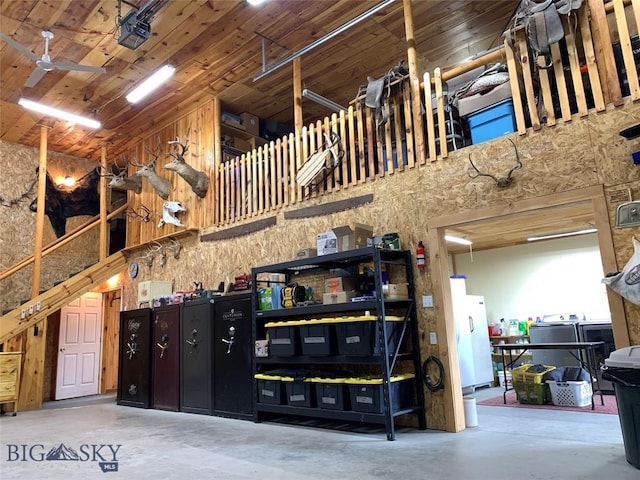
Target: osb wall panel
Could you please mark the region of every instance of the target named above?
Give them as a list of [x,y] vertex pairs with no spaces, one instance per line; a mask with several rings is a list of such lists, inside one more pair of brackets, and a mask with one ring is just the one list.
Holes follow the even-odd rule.
[[[335,226],[360,222],[373,225],[375,234],[400,232],[403,248],[414,250],[418,241],[427,239],[428,218],[463,212],[600,184],[608,188],[631,188],[635,195],[640,195],[640,173],[630,160],[631,151],[640,150],[640,143],[626,140],[619,136],[619,129],[640,122],[640,107],[628,103],[623,108],[582,119],[574,118],[572,122],[536,132],[529,131],[525,137],[509,136],[516,144],[523,167],[513,173],[514,184],[506,189],[498,189],[488,177],[470,178],[469,154],[480,169],[500,177],[505,176],[515,163],[515,150],[506,138],[452,152],[446,160],[426,164],[408,172],[389,175],[379,180],[335,193],[329,197],[312,199],[309,204],[327,202],[370,193],[374,193],[374,202],[361,207],[321,217],[285,220],[282,212],[277,215],[276,225],[260,232],[227,240],[202,242],[195,236],[179,240],[184,247],[179,259],[168,258],[163,268],[156,260],[151,268],[142,266],[137,280],[128,279],[125,288],[125,304],[127,309],[136,308],[138,280],[173,280],[175,290],[192,290],[195,282],[203,282],[204,288],[215,288],[220,281],[231,282],[236,275],[249,272],[252,266],[292,260],[295,249],[315,246],[316,233],[328,230]],[[439,354],[437,347],[428,345],[428,331],[436,331],[435,309],[418,309],[422,357]],[[618,264],[623,267],[631,253],[631,238],[639,229],[614,229],[613,234]],[[431,428],[444,428],[444,407],[441,394],[427,392],[428,423]],[[625,301],[632,343],[640,344],[640,308]],[[416,273],[416,298],[433,293],[432,279],[429,268]],[[609,212],[613,228],[616,203],[609,203]]]
[[[35,214],[29,208],[30,203],[36,198],[37,186],[18,203],[11,202],[28,191],[29,187],[36,178],[36,170],[39,160],[39,150],[31,147],[0,141],[0,170],[4,173],[0,177],[0,196],[3,200],[0,209],[5,219],[0,236],[0,269],[7,269],[22,259],[32,255],[34,246]],[[41,273],[41,288],[48,288],[56,281],[66,278],[69,272],[81,269],[83,265],[94,262],[97,258],[98,230],[94,230],[62,247],[52,256],[43,258]],[[29,267],[0,282],[0,310],[13,307],[22,300],[30,298],[32,275],[32,269]],[[67,175],[80,178],[97,166],[94,162],[48,151],[47,164],[47,171],[54,180]],[[45,216],[43,246],[53,242],[56,238],[48,218]],[[89,216],[68,218],[67,231],[86,222]]]

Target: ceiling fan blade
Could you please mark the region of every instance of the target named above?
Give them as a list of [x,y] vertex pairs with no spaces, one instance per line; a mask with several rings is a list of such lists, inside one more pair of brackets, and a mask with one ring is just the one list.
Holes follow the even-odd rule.
[[36,68],[32,73],[25,83],[24,87],[34,87],[42,78],[47,72],[47,71],[40,68]]
[[40,58],[36,54],[23,45],[19,43],[10,37],[0,32],[0,39],[4,40],[8,44],[19,51],[26,56],[33,60],[37,60]]
[[106,69],[102,67],[97,67],[91,66],[72,63],[56,62],[52,62],[51,65],[54,69],[62,70],[77,71],[81,71],[99,73],[105,73]]

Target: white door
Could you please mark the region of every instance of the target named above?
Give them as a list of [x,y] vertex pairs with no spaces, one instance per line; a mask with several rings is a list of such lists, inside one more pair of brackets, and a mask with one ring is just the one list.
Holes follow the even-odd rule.
[[87,293],[61,309],[56,391],[56,400],[96,394],[99,392],[99,381],[101,350],[102,313],[102,293]]

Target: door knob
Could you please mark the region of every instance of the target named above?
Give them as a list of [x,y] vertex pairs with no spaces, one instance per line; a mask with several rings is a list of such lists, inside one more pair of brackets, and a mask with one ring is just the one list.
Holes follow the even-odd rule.
[[62,347],[64,348],[60,348],[59,351],[61,352],[65,352],[66,350],[66,348]]

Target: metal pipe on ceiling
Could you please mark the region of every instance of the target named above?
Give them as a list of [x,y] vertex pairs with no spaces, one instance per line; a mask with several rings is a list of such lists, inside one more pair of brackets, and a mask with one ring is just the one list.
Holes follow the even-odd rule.
[[358,23],[388,6],[396,0],[385,0],[376,6],[351,20],[295,53],[268,67],[266,67],[263,61],[263,71],[252,79],[254,82],[264,77],[297,58],[305,54],[352,27]]

